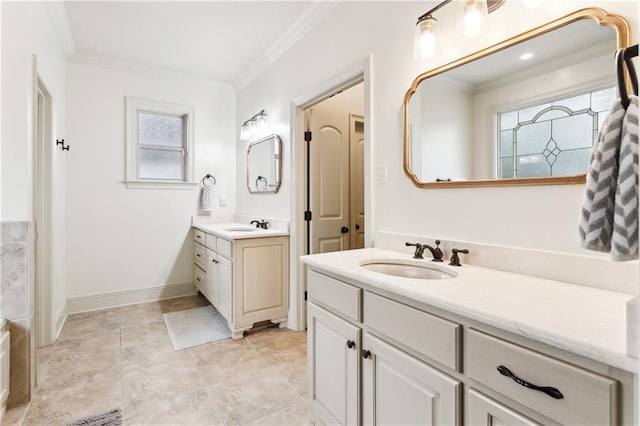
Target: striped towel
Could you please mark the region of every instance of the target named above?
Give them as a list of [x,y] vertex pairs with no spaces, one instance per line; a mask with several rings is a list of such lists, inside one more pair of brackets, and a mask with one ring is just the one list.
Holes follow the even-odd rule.
[[613,260],[620,261],[638,259],[638,96],[629,96],[630,102],[623,120],[620,150],[619,168],[615,201],[614,221],[611,252]]
[[579,222],[579,234],[581,246],[586,249],[604,252],[610,252],[613,229],[615,198],[618,173],[618,166],[622,127],[625,110],[620,101],[616,100],[607,117],[603,123],[592,151],[590,164],[586,178],[586,187]]

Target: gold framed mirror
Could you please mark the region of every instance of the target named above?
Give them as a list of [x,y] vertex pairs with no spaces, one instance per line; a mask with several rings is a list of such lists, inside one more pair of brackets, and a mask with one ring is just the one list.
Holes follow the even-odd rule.
[[249,144],[247,151],[247,188],[250,193],[259,193],[263,194],[272,193],[277,193],[281,184],[282,172],[282,143],[280,137],[274,134]]
[[547,185],[584,183],[592,146],[598,129],[616,97],[614,57],[615,50],[629,45],[629,24],[624,18],[599,8],[586,8],[419,75],[404,96],[403,105],[404,172],[415,185],[422,188]]

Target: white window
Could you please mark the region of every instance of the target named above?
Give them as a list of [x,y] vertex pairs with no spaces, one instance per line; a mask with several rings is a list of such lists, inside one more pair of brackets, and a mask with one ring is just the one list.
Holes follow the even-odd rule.
[[130,97],[126,97],[127,138],[127,158],[126,183],[128,188],[183,188],[187,189],[195,185],[193,181],[194,107]]

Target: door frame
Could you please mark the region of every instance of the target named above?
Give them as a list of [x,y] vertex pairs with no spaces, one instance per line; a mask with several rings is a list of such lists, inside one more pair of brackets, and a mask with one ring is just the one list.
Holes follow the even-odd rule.
[[365,189],[365,247],[371,247],[373,242],[373,233],[375,217],[372,210],[373,202],[372,179],[373,152],[372,145],[374,137],[371,124],[373,120],[372,101],[372,68],[373,56],[370,54],[366,61],[356,68],[343,73],[332,79],[325,82],[314,89],[290,102],[291,127],[290,125],[291,166],[293,181],[292,189],[290,246],[291,274],[289,316],[289,328],[299,331],[306,329],[306,269],[299,260],[300,256],[306,255],[306,222],[303,215],[306,210],[306,143],[304,139],[304,133],[307,127],[305,120],[305,110],[339,92],[362,82],[364,83],[365,149]]
[[[32,213],[35,226],[35,254],[34,265],[35,299],[34,305],[37,347],[49,345],[55,341],[56,335],[53,307],[53,264],[52,260],[53,216],[52,210],[53,206],[53,106],[52,92],[47,86],[43,78],[38,72],[36,54],[33,58],[33,130],[32,147],[33,163],[32,172],[33,186]],[[44,108],[44,122],[40,122],[40,106]],[[42,95],[42,104],[39,102]]]

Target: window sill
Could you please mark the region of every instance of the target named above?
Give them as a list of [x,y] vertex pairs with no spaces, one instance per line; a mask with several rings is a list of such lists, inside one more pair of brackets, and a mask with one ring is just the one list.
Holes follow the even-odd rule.
[[186,190],[193,189],[199,182],[187,182],[165,181],[160,180],[154,181],[126,181],[122,181],[128,189],[163,189],[182,190]]

